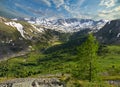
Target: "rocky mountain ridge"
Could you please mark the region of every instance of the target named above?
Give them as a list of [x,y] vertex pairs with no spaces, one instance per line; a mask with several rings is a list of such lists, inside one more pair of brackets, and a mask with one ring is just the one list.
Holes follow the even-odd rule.
[[109,22],[107,22],[105,26],[98,31],[95,35],[96,35],[98,41],[103,44],[120,44],[120,20],[119,19],[117,20],[113,20]]
[[38,26],[45,26],[43,27],[58,31],[65,32],[76,32],[87,28],[92,29],[90,30],[95,32],[97,31],[105,25],[108,20],[101,20],[95,21],[91,19],[79,19],[75,18],[61,19],[51,19],[41,18],[43,19],[39,18],[35,18],[36,17],[32,18],[18,18],[18,19],[16,18],[12,20],[21,20],[26,21],[31,24],[34,24]]

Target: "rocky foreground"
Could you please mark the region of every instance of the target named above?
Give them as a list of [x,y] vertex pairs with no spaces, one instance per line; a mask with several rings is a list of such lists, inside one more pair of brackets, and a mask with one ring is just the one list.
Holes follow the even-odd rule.
[[5,83],[0,83],[0,87],[65,87],[65,86],[62,82],[61,83],[59,79],[55,78],[29,78],[25,79],[23,78],[19,78],[21,79],[16,79],[4,82]]

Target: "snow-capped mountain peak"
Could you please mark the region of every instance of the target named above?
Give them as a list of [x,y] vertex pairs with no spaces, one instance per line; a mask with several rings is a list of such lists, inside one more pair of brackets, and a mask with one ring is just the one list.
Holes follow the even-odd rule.
[[89,19],[78,19],[74,18],[64,19],[58,19],[54,20],[44,19],[36,18],[36,20],[32,21],[30,20],[27,22],[32,23],[33,23],[37,25],[41,25],[46,26],[44,27],[51,29],[49,28],[56,30],[60,31],[58,30],[60,30],[64,32],[74,32],[88,28],[94,31],[94,30],[98,30],[103,27],[106,23],[107,21],[102,20],[96,21]]
[[25,18],[24,19],[24,20],[31,24],[38,25],[36,26],[40,25],[38,26],[44,26],[44,28],[48,29],[57,30],[55,31],[70,32],[76,32],[84,29],[88,29],[88,28],[93,31],[95,32],[97,31],[105,25],[108,21],[106,20],[102,20],[96,21],[89,19],[79,19],[75,18],[61,19],[51,19],[47,18],[49,19],[45,18],[37,18],[33,17],[35,18],[27,18],[29,19]]

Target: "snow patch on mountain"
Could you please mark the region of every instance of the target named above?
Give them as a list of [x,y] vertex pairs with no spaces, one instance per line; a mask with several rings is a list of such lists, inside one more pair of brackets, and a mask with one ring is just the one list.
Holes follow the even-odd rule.
[[108,21],[108,24],[111,24],[111,21]]
[[44,31],[43,28],[37,28],[36,26],[32,24],[31,26],[39,32],[43,33],[42,32]]
[[24,33],[23,27],[20,23],[12,22],[5,22],[5,24],[13,27],[17,27],[16,28],[20,33],[23,38],[25,38]]
[[117,36],[118,39],[120,37],[120,33],[118,33]]

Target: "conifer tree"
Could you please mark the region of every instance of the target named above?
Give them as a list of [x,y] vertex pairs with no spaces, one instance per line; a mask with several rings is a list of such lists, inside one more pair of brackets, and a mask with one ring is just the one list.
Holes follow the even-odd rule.
[[96,81],[98,77],[97,73],[98,75],[98,69],[97,64],[98,66],[97,62],[97,58],[98,44],[93,35],[91,34],[89,34],[85,42],[81,43],[83,44],[79,46],[78,49],[78,64],[77,64],[78,66],[76,70],[73,72],[75,72],[74,75],[78,78],[84,80],[89,80],[90,82],[92,81]]

